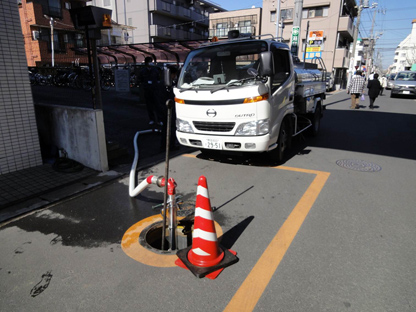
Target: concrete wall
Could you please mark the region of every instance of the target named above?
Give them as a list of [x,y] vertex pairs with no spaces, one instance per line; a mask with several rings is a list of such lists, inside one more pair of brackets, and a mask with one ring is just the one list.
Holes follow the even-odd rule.
[[42,165],[42,161],[38,136],[32,96],[26,61],[25,50],[21,27],[19,20],[19,14],[16,0],[0,0],[0,34],[0,87],[0,175],[40,165]]
[[36,116],[39,126],[39,135],[43,146],[53,146],[59,149],[64,149],[67,153],[68,158],[77,161],[90,168],[100,171],[108,171],[108,164],[103,114],[102,110],[96,110],[85,108],[66,107],[51,105],[36,105]]

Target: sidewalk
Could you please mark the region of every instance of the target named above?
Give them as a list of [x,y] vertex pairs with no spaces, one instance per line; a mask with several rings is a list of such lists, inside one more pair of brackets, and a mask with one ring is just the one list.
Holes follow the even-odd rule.
[[[80,195],[86,192],[94,190],[125,176],[129,174],[132,164],[118,165],[111,167],[109,171],[101,172],[85,167],[80,172],[61,172],[54,170],[52,164],[46,164],[2,175],[0,175],[0,223],[1,223],[37,209]],[[147,152],[153,155],[143,159],[139,158],[138,171],[143,169],[165,161],[165,152],[159,152],[158,145],[153,148],[149,148]],[[174,157],[191,149],[182,147],[177,150],[170,153],[170,157]]]

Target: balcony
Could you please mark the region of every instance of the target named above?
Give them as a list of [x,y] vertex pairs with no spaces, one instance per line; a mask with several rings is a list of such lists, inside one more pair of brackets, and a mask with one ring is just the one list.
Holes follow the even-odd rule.
[[353,21],[347,16],[341,16],[339,20],[338,32],[339,32],[345,37],[351,40],[353,40],[353,34],[354,30],[353,25]]
[[207,37],[202,35],[180,29],[170,28],[165,28],[164,26],[156,25],[150,25],[150,37],[157,38],[165,40],[198,40],[207,39]]
[[339,68],[348,68],[349,66],[349,53],[348,49],[344,48],[337,48],[335,51],[334,66],[332,67]]
[[172,17],[183,20],[192,21],[208,26],[209,22],[209,17],[204,14],[196,12],[193,10],[189,9],[173,4],[160,0],[149,1],[149,11],[155,13]]

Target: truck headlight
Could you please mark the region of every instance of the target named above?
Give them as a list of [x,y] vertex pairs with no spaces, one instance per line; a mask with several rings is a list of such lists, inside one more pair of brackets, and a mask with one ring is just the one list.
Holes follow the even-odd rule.
[[190,123],[186,121],[181,119],[177,119],[176,121],[176,125],[177,129],[179,132],[194,133],[194,132]]
[[260,135],[264,135],[268,133],[269,133],[269,119],[262,119],[264,120],[253,121],[245,123],[240,124],[236,131],[236,135],[256,136]]

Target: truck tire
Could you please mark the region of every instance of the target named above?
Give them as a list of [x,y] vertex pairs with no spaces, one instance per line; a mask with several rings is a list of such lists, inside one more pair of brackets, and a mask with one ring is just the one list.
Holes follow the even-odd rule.
[[283,121],[279,131],[279,135],[278,137],[277,144],[278,146],[273,150],[269,152],[269,156],[270,160],[279,162],[280,163],[283,161],[287,150],[290,148],[291,144],[291,125],[288,119],[286,117]]
[[310,129],[311,130],[310,133],[312,136],[317,136],[319,132],[320,126],[321,113],[322,111],[321,104],[319,103],[316,108],[315,111],[315,113],[311,114],[311,118],[312,126]]

